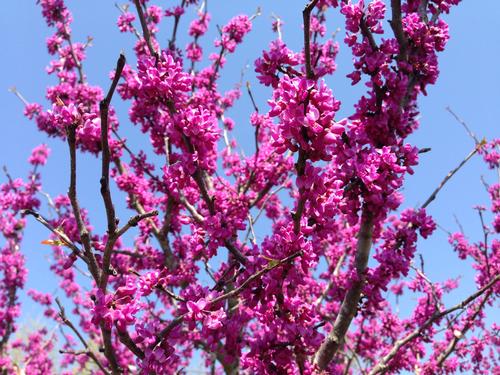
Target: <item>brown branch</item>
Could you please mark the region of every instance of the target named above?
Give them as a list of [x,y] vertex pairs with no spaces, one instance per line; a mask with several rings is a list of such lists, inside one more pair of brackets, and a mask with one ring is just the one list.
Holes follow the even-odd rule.
[[76,169],[76,124],[67,127],[67,136],[70,153],[70,184],[68,192],[68,196],[70,200],[73,212],[77,225],[80,238],[84,248],[84,254],[88,261],[88,268],[96,282],[99,282],[100,274],[95,256],[92,250],[90,235],[81,215],[81,211],[77,197],[76,182],[77,184]]
[[158,210],[154,210],[143,214],[139,214],[134,216],[130,218],[126,225],[116,231],[116,238],[119,238],[131,228],[137,226],[139,222],[145,219],[147,219],[158,215]]
[[85,76],[84,78],[83,68],[81,63],[77,56],[72,42],[70,33],[68,31],[65,26],[64,31],[64,36],[70,48],[70,53],[73,60],[77,69],[79,77],[79,83],[82,84],[85,82]]
[[[165,262],[168,269],[171,270],[174,268],[176,263],[175,258],[170,248],[170,245],[167,239],[162,237],[160,230],[152,220],[148,220],[152,230],[153,235],[158,242],[165,256]],[[142,215],[147,214],[145,210],[138,200],[137,196],[132,193],[128,193],[128,197],[131,206],[137,213]],[[120,159],[116,158],[113,161],[117,169],[119,174],[122,175],[126,173],[124,168],[121,163]]]
[[56,296],[55,300],[60,310],[59,316],[64,324],[70,328],[76,335],[85,348],[88,355],[105,374],[109,374],[109,371],[106,369],[98,358],[98,357],[91,349],[79,331],[67,317],[65,313],[65,310],[60,301]]
[[378,47],[373,35],[373,34],[369,28],[366,23],[365,17],[363,16],[362,15],[360,22],[360,29],[362,33],[362,34],[368,41],[370,45],[370,46],[374,52],[378,50]]
[[259,109],[256,103],[255,99],[251,90],[251,86],[249,81],[247,81],[246,84],[247,93],[248,93],[250,99],[255,112],[258,113],[259,113]]
[[[296,212],[292,214],[293,219],[294,223],[294,232],[297,236],[300,232],[301,226],[301,220],[305,207],[306,199],[303,193],[302,189],[299,189],[299,200],[298,200]],[[298,160],[295,166],[297,173],[297,178],[301,178],[304,175],[307,158],[306,152],[300,148],[299,153]]]
[[481,146],[481,144],[479,144],[466,156],[464,160],[462,160],[458,166],[450,171],[441,182],[435,190],[434,190],[421,207],[422,208],[426,208],[437,196],[437,195],[444,186],[462,167],[477,153]]
[[[114,77],[105,99],[100,102],[101,134],[102,156],[102,166],[100,183],[101,185],[100,191],[104,202],[107,220],[107,227],[108,239],[104,251],[103,257],[101,278],[99,281],[99,287],[105,291],[109,275],[108,271],[111,260],[112,250],[118,237],[116,232],[117,228],[117,220],[109,186],[109,178],[111,158],[111,154],[109,146],[109,127],[108,120],[109,107],[115,90],[122,73],[126,60],[124,54],[120,54],[116,66]],[[124,228],[128,229],[126,225]]]
[[112,339],[112,331],[106,327],[104,321],[100,321],[100,329],[102,334],[104,347],[104,354],[108,361],[113,375],[117,375],[122,373],[119,366],[113,346]]
[[500,275],[498,275],[476,292],[460,302],[456,305],[448,309],[441,312],[437,311],[430,317],[419,327],[418,327],[402,339],[398,340],[388,354],[383,357],[372,369],[369,373],[369,375],[373,375],[387,371],[389,361],[398,353],[401,348],[417,337],[420,336],[422,332],[432,325],[435,321],[457,310],[465,308],[470,303],[490,289],[500,280]]
[[204,222],[204,218],[197,210],[186,198],[183,194],[180,194],[179,200],[189,212],[192,216],[195,221],[199,223],[203,223]]
[[[169,49],[171,50],[175,50],[176,36],[181,15],[177,15],[177,13],[174,17],[174,24],[172,32],[172,35],[169,41]],[[186,0],[182,0],[181,7],[183,8],[185,5]]]
[[[195,171],[192,175],[192,177],[195,181],[200,191],[201,196],[203,200],[206,204],[208,208],[210,215],[215,215],[215,206],[213,200],[208,193],[206,180],[201,169],[198,166]],[[239,251],[231,240],[227,239],[223,242],[225,246],[228,250],[242,265],[246,265],[248,262],[245,256]],[[194,153],[194,147],[191,142],[187,136],[183,135],[184,142],[190,153]]]
[[397,41],[399,45],[399,58],[405,60],[407,57],[407,40],[403,30],[402,21],[401,4],[401,0],[391,0],[392,19],[389,22]]
[[474,321],[480,313],[489,298],[493,292],[491,288],[486,294],[483,299],[475,309],[473,314],[468,320],[462,329],[457,333],[454,332],[453,338],[444,352],[440,352],[438,356],[436,361],[436,365],[438,368],[442,366],[444,362],[452,353],[454,351],[457,344],[465,335],[472,326]]
[[[122,73],[126,60],[124,55],[120,54],[117,63],[113,80],[105,99],[100,102],[101,134],[102,156],[102,169],[100,182],[101,186],[100,190],[102,195],[105,207],[107,220],[107,228],[108,238],[105,247],[103,256],[101,277],[99,280],[99,288],[105,293],[108,280],[112,253],[114,245],[117,239],[117,222],[116,215],[109,187],[109,174],[111,159],[109,144],[109,136],[108,131],[109,127],[108,120],[109,107],[115,90]],[[112,332],[101,322],[100,326],[103,338],[105,356],[108,360],[113,373],[120,373],[119,365],[113,348],[112,339]]]
[[139,358],[144,360],[144,352],[138,347],[130,336],[127,330],[121,331],[121,330],[117,328],[116,330],[121,343],[123,344],[133,353]]
[[248,262],[247,258],[244,256],[234,244],[231,240],[225,240],[224,243],[225,246],[228,250],[235,258],[238,262],[245,266]]
[[418,12],[421,19],[426,23],[428,23],[427,9],[428,5],[428,0],[421,0],[418,7]]
[[306,67],[306,75],[308,79],[314,79],[314,74],[311,65],[310,37],[310,16],[312,11],[317,4],[318,0],[311,0],[305,7],[303,11],[304,35],[304,51]]
[[250,202],[250,208],[254,207],[255,206],[264,198],[274,185],[274,182],[269,180],[262,190],[261,189],[255,199]]
[[326,368],[339,348],[358,309],[358,306],[365,280],[365,271],[367,266],[372,240],[373,221],[371,215],[363,210],[361,218],[361,222],[359,230],[355,262],[357,277],[352,282],[350,287],[345,296],[331,332],[325,338],[322,344],[316,353],[314,362],[322,371]]
[[66,354],[78,356],[81,355],[86,355],[90,356],[90,351],[86,349],[84,350],[72,351],[74,350],[63,350],[61,349],[57,351],[61,354]]
[[160,331],[155,342],[152,344],[150,348],[152,349],[156,348],[171,331],[176,327],[182,323],[184,319],[187,315],[187,313],[185,313],[181,315],[172,320],[167,327]]
[[81,251],[67,236],[64,232],[55,228],[49,223],[47,219],[37,212],[30,209],[26,209],[21,211],[21,215],[31,215],[39,222],[57,236],[60,241],[64,243],[64,245],[71,249],[74,253],[82,259],[88,264],[87,260],[83,256]]
[[134,0],[134,3],[137,10],[138,15],[141,25],[143,33],[143,35],[147,45],[150,52],[153,57],[158,60],[159,56],[158,52],[154,49],[151,38],[151,34],[148,28],[147,24],[142,7],[141,8],[140,0]]

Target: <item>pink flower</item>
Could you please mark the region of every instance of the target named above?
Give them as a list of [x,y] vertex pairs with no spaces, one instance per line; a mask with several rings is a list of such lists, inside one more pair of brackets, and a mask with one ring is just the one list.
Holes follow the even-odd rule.
[[207,304],[207,302],[203,297],[195,302],[193,301],[188,301],[186,305],[187,308],[190,313],[190,318],[193,320],[203,320],[204,316],[204,311],[203,311]]
[[28,160],[30,164],[34,166],[43,165],[45,165],[48,157],[50,153],[50,149],[44,144],[38,146],[33,149],[31,155]]

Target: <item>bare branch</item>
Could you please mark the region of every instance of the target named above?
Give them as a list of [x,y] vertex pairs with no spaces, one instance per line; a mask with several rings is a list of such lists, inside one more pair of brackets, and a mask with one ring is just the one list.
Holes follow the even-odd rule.
[[109,131],[108,117],[109,107],[115,90],[122,73],[126,60],[124,54],[120,54],[116,66],[114,77],[105,99],[100,102],[101,132],[102,158],[102,167],[100,183],[101,185],[100,191],[104,202],[107,220],[107,227],[108,239],[104,250],[103,259],[103,270],[99,284],[101,289],[105,290],[107,284],[109,273],[107,272],[109,268],[111,259],[112,249],[117,238],[116,227],[117,229],[117,221],[114,207],[109,186],[109,179],[111,156],[109,145]]
[[49,223],[47,219],[37,212],[30,209],[26,209],[21,211],[22,215],[30,215],[34,217],[34,218],[48,229],[59,238],[60,241],[64,243],[64,245],[71,249],[74,253],[82,259],[88,264],[88,261],[84,257],[81,251],[69,238],[64,232],[55,228]]
[[144,352],[138,347],[130,336],[127,330],[126,329],[122,331],[116,327],[117,328],[116,330],[121,343],[125,345],[127,348],[139,358],[144,360]]
[[131,228],[137,226],[139,222],[145,219],[153,217],[158,215],[158,210],[154,210],[143,214],[139,214],[134,216],[130,218],[126,225],[116,231],[116,237],[119,238]]
[[435,190],[434,190],[421,207],[422,208],[426,208],[436,197],[439,192],[450,179],[469,161],[478,151],[481,145],[478,145],[466,156],[464,160],[462,160],[458,166],[450,171],[441,182]]
[[377,365],[373,367],[369,374],[370,375],[374,375],[386,371],[389,362],[399,351],[403,347],[418,336],[436,321],[445,316],[457,310],[465,308],[470,303],[490,289],[500,280],[500,275],[498,275],[479,290],[456,305],[448,309],[440,312],[438,310],[419,327],[418,327],[402,339],[398,340],[388,354],[383,357]]
[[[302,189],[299,189],[299,197],[296,212],[292,214],[293,219],[294,223],[294,233],[299,235],[301,227],[301,220],[305,207],[306,199],[303,193]],[[298,160],[295,166],[297,173],[297,178],[301,178],[304,175],[306,166],[307,156],[306,152],[301,149],[299,151]]]
[[451,108],[452,107],[447,106],[446,109],[455,119],[457,122],[463,126],[470,138],[471,137],[473,139],[476,145],[479,145],[481,142],[471,130],[468,126],[466,122],[457,115]]
[[303,11],[304,36],[304,51],[306,67],[306,74],[307,78],[312,79],[314,78],[314,74],[311,65],[310,37],[310,16],[312,11],[317,4],[318,0],[311,0],[305,7]]
[[141,8],[140,0],[134,0],[134,2],[138,15],[141,25],[143,31],[143,35],[151,55],[156,59],[160,58],[158,52],[154,49],[151,38],[151,34],[148,28],[147,24],[142,7]]
[[70,153],[70,184],[68,192],[68,196],[72,206],[73,214],[75,218],[80,236],[80,239],[84,248],[84,254],[88,261],[88,267],[95,281],[98,282],[100,277],[100,273],[95,256],[92,250],[90,235],[81,215],[81,211],[77,197],[76,183],[77,179],[76,174],[76,130],[75,125],[67,126],[67,136]]
[[[174,17],[174,24],[172,32],[172,35],[169,41],[169,49],[171,50],[175,50],[176,36],[181,15],[180,14],[176,14]],[[186,0],[182,0],[181,6],[179,7],[183,8],[185,6]]]
[[242,284],[236,288],[225,294],[215,298],[208,303],[215,304],[223,300],[234,297],[240,294],[250,283],[259,278],[263,275],[276,268],[302,255],[302,251],[299,251],[283,259],[276,261],[272,261],[265,267],[249,277]]
[[72,42],[70,33],[65,28],[64,32],[66,41],[67,41],[70,48],[70,53],[78,72],[79,78],[79,83],[82,84],[85,82],[85,77],[83,72],[83,68],[81,63],[77,56]]
[[358,306],[365,280],[365,271],[367,266],[370,250],[372,243],[372,236],[373,224],[371,215],[363,211],[360,227],[358,234],[358,239],[355,262],[357,276],[356,280],[353,280],[350,287],[345,296],[336,319],[332,330],[324,340],[317,352],[315,356],[314,362],[320,369],[324,370],[328,365],[342,343],[350,325],[352,320],[357,312]]
[[[115,7],[123,14],[124,14],[127,12],[128,8],[128,4],[122,6],[117,3],[115,3]],[[132,30],[137,39],[141,40],[141,36],[135,27],[132,24]]]
[[392,19],[389,22],[390,25],[398,42],[399,46],[399,59],[406,59],[407,55],[407,40],[403,28],[402,24],[401,5],[401,0],[391,0]]
[[365,17],[363,16],[362,15],[360,22],[360,28],[363,35],[368,41],[373,51],[377,51],[378,47],[373,35],[373,34],[366,23]]
[[70,328],[76,335],[85,348],[85,350],[89,356],[96,364],[105,374],[109,374],[108,370],[106,369],[98,358],[98,357],[91,349],[79,331],[67,317],[65,313],[65,310],[60,301],[56,296],[55,300],[58,306],[60,311],[59,316],[64,324]]

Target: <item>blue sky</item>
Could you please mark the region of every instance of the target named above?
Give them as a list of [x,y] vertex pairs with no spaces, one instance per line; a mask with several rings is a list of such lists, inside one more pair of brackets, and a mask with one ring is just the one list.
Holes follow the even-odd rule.
[[[444,108],[450,106],[480,138],[500,137],[498,120],[500,116],[499,94],[500,76],[497,66],[500,55],[500,35],[497,29],[500,2],[493,0],[479,2],[466,0],[447,17],[452,37],[445,52],[440,55],[441,76],[436,86],[430,88],[428,97],[421,98],[421,128],[410,140],[419,147],[432,147],[432,152],[424,154],[414,176],[408,178],[404,192],[407,197],[403,207],[411,207],[423,202],[450,169],[454,168],[472,149],[474,142]],[[3,31],[3,57],[0,61],[0,109],[1,113],[0,164],[6,166],[14,177],[24,177],[28,169],[26,161],[32,148],[46,142],[53,151],[48,164],[43,170],[44,190],[54,196],[67,191],[69,164],[66,144],[37,132],[35,124],[24,118],[22,105],[7,89],[14,85],[30,101],[44,104],[45,87],[55,81],[44,72],[49,60],[44,41],[52,32],[45,25],[35,0],[4,2],[0,18]],[[213,1],[208,3],[212,18],[210,33],[203,38],[205,51],[211,50],[211,43],[216,36],[215,24],[223,25],[234,15],[240,13],[253,14],[258,6],[262,5],[262,15],[254,21],[253,30],[246,38],[245,44],[230,56],[223,71],[222,88],[229,89],[239,82],[242,69],[246,66],[244,80],[250,80],[260,109],[266,110],[269,90],[258,87],[252,64],[273,37],[270,26],[272,13],[284,18],[283,38],[291,48],[298,49],[302,46],[301,13],[305,1],[263,0]],[[133,62],[131,48],[135,40],[132,34],[121,34],[115,26],[118,13],[113,1],[93,0],[79,1],[73,0],[66,3],[74,15],[73,41],[85,41],[88,35],[94,37],[93,45],[88,51],[84,66],[89,82],[107,88],[109,84],[108,76],[121,50]],[[442,191],[429,210],[441,226],[451,231],[458,230],[456,216],[471,239],[479,239],[482,233],[478,217],[472,208],[475,204],[488,204],[487,196],[480,179],[481,174],[491,181],[495,178],[477,158],[465,166]],[[426,271],[432,280],[441,281],[448,277],[462,276],[464,288],[450,298],[450,302],[473,290],[473,274],[469,263],[456,260],[443,232],[438,229],[431,239],[422,243],[419,250],[425,257]],[[47,257],[50,250],[39,243],[49,236],[43,227],[30,220],[23,247],[29,270],[27,288],[36,287],[42,291],[60,293],[48,269]],[[98,189],[98,160],[86,154],[79,158],[79,191],[81,204],[89,209],[95,228],[103,229],[103,210]],[[348,50],[341,44],[337,73],[328,80],[337,99],[342,101],[341,116],[352,113],[352,106],[359,96],[359,89],[351,87],[345,75],[351,71],[351,58]],[[230,114],[236,122],[235,137],[241,140],[252,140],[248,116],[253,111],[248,97],[244,91],[242,97]],[[115,98],[115,105],[120,117],[122,133],[137,151],[143,140],[127,118],[127,106],[117,103]],[[339,41],[343,34],[342,18],[335,12],[330,12],[329,33],[340,27]],[[38,308],[23,297],[25,304],[24,320],[37,317]],[[187,40],[182,33],[194,13],[192,8],[181,21],[179,45],[184,46]],[[165,21],[159,39],[165,47],[172,26],[170,19]],[[123,220],[131,215],[125,211],[122,203],[118,211]],[[254,144],[243,141],[242,147],[250,152]]]

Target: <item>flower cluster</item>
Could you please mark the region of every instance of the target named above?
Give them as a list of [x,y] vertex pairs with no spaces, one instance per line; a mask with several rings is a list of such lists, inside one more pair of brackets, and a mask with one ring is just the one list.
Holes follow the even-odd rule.
[[[44,144],[34,149],[29,161],[33,170],[26,181],[9,176],[0,189],[0,227],[4,242],[0,250],[0,367],[8,371],[51,372],[58,366],[69,373],[94,371],[100,373],[176,373],[189,366],[197,352],[212,372],[275,374],[351,373],[356,370],[365,373],[497,371],[494,355],[488,354],[488,345],[497,344],[496,326],[487,327],[484,311],[498,293],[500,212],[500,184],[489,185],[491,206],[477,208],[484,238],[476,242],[457,232],[448,238],[458,257],[471,263],[479,293],[445,315],[447,294],[459,286],[456,278],[434,283],[415,262],[418,240],[428,238],[437,226],[424,209],[402,209],[404,179],[418,163],[419,149],[407,141],[418,126],[418,98],[439,76],[437,53],[443,51],[450,34],[442,17],[459,0],[355,1],[322,0],[309,2],[304,12],[306,33],[304,48],[295,51],[276,15],[272,24],[277,37],[254,63],[258,83],[272,91],[269,110],[260,111],[262,90],[247,83],[248,99],[239,83],[222,92],[225,63],[251,30],[255,16],[238,15],[220,29],[214,52],[206,42],[211,16],[204,3],[188,0],[162,8],[147,0],[133,2],[137,8],[122,6],[117,29],[137,37],[134,62],[110,74],[118,93],[113,98],[130,104],[128,117],[150,141],[149,146],[121,136],[116,113],[110,106],[107,120],[109,133],[101,135],[107,89],[91,86],[85,73],[88,44],[71,40],[71,15],[63,0],[40,0],[43,17],[56,32],[46,40],[51,61],[46,71],[57,83],[47,89],[48,109],[37,103],[25,103],[25,114],[42,132],[72,144],[74,137],[79,151],[103,157],[101,184],[107,225],[91,226],[89,214],[74,189],[48,200],[54,215],[47,218],[31,210],[38,209],[39,168],[46,163],[49,151]],[[56,276],[65,309],[42,288],[28,292],[49,321],[64,327],[60,361],[51,360],[56,338],[45,329],[30,333],[28,342],[12,339],[20,312],[19,295],[27,276],[20,244],[26,221],[21,212],[29,213],[49,228],[50,270]],[[327,17],[332,9],[345,18],[345,43],[354,57],[348,78],[364,92],[345,118],[337,118],[342,106],[326,82],[335,71],[340,44],[329,36]],[[491,168],[499,168],[499,140],[477,144],[478,151]],[[251,104],[249,143],[238,143],[234,134],[247,136],[237,115],[245,101]],[[400,317],[393,299],[414,298],[412,310]],[[163,22],[172,26],[167,46],[160,37]],[[181,25],[187,25],[188,44],[179,47]],[[134,213],[124,221],[123,206]],[[23,357],[21,370],[11,358]]]
[[286,76],[280,80],[277,88],[273,94],[273,99],[269,102],[271,107],[270,116],[279,118],[278,129],[273,135],[277,152],[284,153],[287,149],[293,152],[303,150],[312,161],[325,160],[331,160],[332,156],[330,146],[339,140],[341,135],[344,131],[344,126],[334,121],[334,117],[340,106],[340,102],[334,99],[331,91],[323,81],[317,84],[313,81],[303,78],[290,78]]
[[243,42],[243,37],[251,31],[252,25],[250,19],[245,15],[241,15],[233,18],[222,28],[222,35],[221,39],[216,40],[215,45],[217,47],[221,47],[231,53],[235,51],[237,45]]

